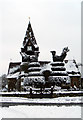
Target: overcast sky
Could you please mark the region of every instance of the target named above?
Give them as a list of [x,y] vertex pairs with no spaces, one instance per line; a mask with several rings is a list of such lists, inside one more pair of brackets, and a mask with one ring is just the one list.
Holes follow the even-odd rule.
[[28,17],[32,18],[30,19],[34,34],[38,44],[40,51],[39,61],[40,60],[52,60],[52,56],[50,52],[52,50],[56,50],[56,53],[59,55],[64,47],[67,46],[69,47],[70,51],[67,56],[66,59],[76,59],[77,62],[80,62],[81,58],[81,0],[0,0],[0,47],[0,75],[4,73],[7,73],[8,69],[9,62],[17,61],[21,61],[21,57],[19,51],[20,53],[20,48],[22,47],[22,43],[25,35],[29,20]]

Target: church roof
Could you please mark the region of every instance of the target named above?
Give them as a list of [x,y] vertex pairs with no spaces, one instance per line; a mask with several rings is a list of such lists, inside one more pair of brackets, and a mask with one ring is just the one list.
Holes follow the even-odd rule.
[[65,60],[65,66],[67,73],[68,71],[69,76],[80,76],[80,74],[79,70],[78,65],[77,65],[75,60]]
[[[65,60],[65,66],[67,73],[68,71],[69,76],[76,76],[80,77],[80,73],[76,63],[75,60]],[[8,77],[6,78],[11,78],[19,76],[17,75],[20,74],[20,65],[23,63],[19,62],[11,62],[9,65],[8,73]],[[51,67],[51,61],[39,61],[40,66],[42,70],[40,71],[47,70],[51,70],[52,65]]]
[[18,71],[19,71],[20,67],[19,69],[21,62],[11,62],[9,63],[8,74],[14,73]]

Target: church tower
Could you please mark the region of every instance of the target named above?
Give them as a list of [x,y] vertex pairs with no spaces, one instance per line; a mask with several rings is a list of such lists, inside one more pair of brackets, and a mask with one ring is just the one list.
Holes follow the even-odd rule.
[[36,41],[32,28],[30,21],[29,22],[28,27],[26,31],[26,32],[23,43],[23,47],[21,49],[21,53],[20,51],[22,58],[22,62],[29,62],[34,61],[38,61],[39,49],[39,48]]

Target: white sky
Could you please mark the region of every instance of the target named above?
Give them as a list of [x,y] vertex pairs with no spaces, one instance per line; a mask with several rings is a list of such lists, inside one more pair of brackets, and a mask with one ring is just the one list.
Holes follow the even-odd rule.
[[28,18],[29,17],[31,18],[31,22],[34,34],[37,41],[38,45],[40,49],[40,53],[39,60],[52,60],[52,57],[50,51],[52,50],[56,50],[57,54],[59,55],[64,47],[67,46],[69,47],[70,51],[68,54],[67,59],[76,59],[77,62],[80,62],[81,58],[81,0],[0,0],[0,47],[0,74],[7,73],[8,69],[9,62],[12,61],[21,61],[20,49],[22,46],[22,44],[29,21]]

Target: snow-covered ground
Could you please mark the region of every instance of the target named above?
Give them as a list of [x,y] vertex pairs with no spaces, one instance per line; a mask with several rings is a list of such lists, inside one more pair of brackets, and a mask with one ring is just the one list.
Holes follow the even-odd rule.
[[0,117],[3,118],[81,118],[81,107],[79,106],[58,106],[60,107],[56,106],[10,106],[9,108],[5,108],[7,107],[0,108],[0,115],[1,113]]
[[[75,106],[73,105],[68,106],[64,105],[61,106],[53,105],[48,106],[50,105],[47,106],[41,105],[36,106],[38,105],[31,106],[33,105],[28,106],[30,105],[18,105],[18,106],[2,107],[0,107],[0,118],[81,118],[81,108],[83,107],[76,105]],[[32,102],[36,103],[34,102],[39,103],[40,101],[40,103],[44,102],[43,103],[69,103],[74,102],[78,103],[81,102],[82,98],[83,100],[83,97],[63,97],[48,99],[50,98],[46,99],[47,98],[41,99],[34,99],[22,98],[18,97],[20,98],[14,97],[0,97],[0,102],[16,102],[21,103],[21,102],[25,103],[30,102],[30,103]]]
[[14,103],[12,102],[21,103],[35,103],[33,104],[38,103],[83,103],[83,97],[65,97],[51,98],[52,99],[47,98],[37,99],[39,98],[35,99],[37,98],[33,99],[29,98],[17,97],[0,97],[0,103],[2,103],[7,102],[5,103],[9,102]]

